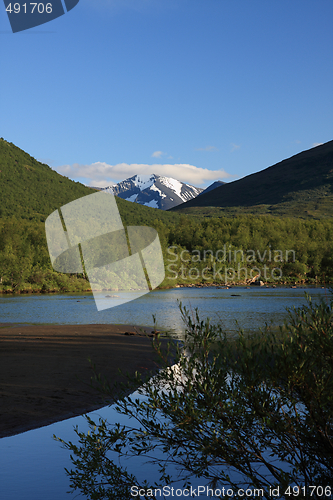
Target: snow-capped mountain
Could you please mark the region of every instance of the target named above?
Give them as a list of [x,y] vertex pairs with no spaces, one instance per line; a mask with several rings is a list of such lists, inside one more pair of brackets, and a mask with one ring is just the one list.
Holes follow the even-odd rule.
[[183,183],[173,178],[161,176],[154,174],[149,175],[136,175],[121,182],[115,185],[104,188],[104,190],[129,201],[141,204],[147,206],[164,210],[174,207],[184,202],[191,200],[201,193],[204,189],[195,187],[191,185]]

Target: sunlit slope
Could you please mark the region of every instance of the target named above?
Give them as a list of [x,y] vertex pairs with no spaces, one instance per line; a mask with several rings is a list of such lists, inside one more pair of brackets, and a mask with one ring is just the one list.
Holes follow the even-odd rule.
[[333,140],[303,152],[254,174],[245,177],[239,180],[228,183],[179,206],[172,210],[195,215],[250,214],[270,214],[282,216],[311,217],[319,218],[333,216]]
[[[76,199],[96,192],[95,190],[73,181],[57,173],[47,165],[40,162],[13,144],[1,138],[0,143],[0,215],[2,219],[14,216],[19,219],[28,219],[42,222],[56,209]],[[149,225],[153,220],[158,219],[165,221],[177,220],[179,215],[128,202],[117,197],[117,203],[123,220],[126,225],[144,224]]]
[[2,217],[9,217],[14,215],[19,218],[44,221],[49,214],[60,206],[80,197],[90,194],[94,191],[77,182],[72,181],[67,178],[62,176],[54,171],[47,165],[39,162],[28,154],[13,144],[8,142],[0,138],[0,184],[1,188],[0,197],[0,208]]

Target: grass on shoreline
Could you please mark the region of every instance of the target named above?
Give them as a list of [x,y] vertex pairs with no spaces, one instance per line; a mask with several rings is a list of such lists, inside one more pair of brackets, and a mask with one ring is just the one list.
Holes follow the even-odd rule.
[[[277,288],[281,286],[300,288],[309,286],[322,287],[333,284],[333,280],[318,281],[314,279],[302,280],[293,277],[279,282],[275,281],[264,282],[263,286],[259,287],[242,281],[238,282],[231,282],[201,281],[199,280],[190,282],[187,280],[175,280],[167,279],[155,290],[163,290],[175,288],[205,288],[209,287],[224,288],[236,287],[259,288]],[[17,286],[13,287],[9,285],[0,285],[0,294],[38,294],[43,293],[47,294],[58,293],[92,293],[89,281],[83,278],[73,277],[69,277],[66,275],[61,275],[59,281],[36,283],[23,283]],[[118,288],[102,289],[101,291],[108,292],[119,292]]]

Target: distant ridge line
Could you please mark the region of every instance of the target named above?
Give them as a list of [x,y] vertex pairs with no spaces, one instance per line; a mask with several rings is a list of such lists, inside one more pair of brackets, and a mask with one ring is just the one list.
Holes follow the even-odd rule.
[[215,207],[224,208],[241,207],[250,213],[252,207],[254,212],[258,211],[258,205],[267,206],[262,209],[270,214],[273,210],[277,215],[288,209],[291,216],[293,208],[297,213],[302,212],[306,217],[308,211],[316,211],[324,210],[323,215],[333,216],[333,140],[326,143],[301,152],[258,172],[254,173],[235,181],[229,182],[209,192],[203,193],[195,199],[178,206],[176,210],[186,210],[192,208]]

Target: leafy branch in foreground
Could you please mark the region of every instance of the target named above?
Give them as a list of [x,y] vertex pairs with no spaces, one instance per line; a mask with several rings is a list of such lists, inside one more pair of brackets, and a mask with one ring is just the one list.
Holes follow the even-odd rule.
[[[177,365],[167,366],[169,357],[162,353],[159,338],[154,341],[155,350],[164,358],[164,368],[150,380],[142,380],[138,374],[132,382],[135,387],[141,385],[139,398],[125,396],[116,403],[117,412],[129,417],[128,424],[111,426],[102,418],[97,425],[87,417],[90,428],[88,435],[75,429],[80,441],[78,445],[60,440],[72,453],[73,470],[68,472],[73,490],[79,490],[90,499],[119,499],[130,498],[132,485],[137,485],[146,489],[142,498],[161,498],[156,488],[172,484],[173,479],[184,487],[191,484],[191,478],[198,477],[216,491],[216,498],[222,497],[218,490],[224,486],[235,488],[257,488],[262,498],[270,498],[269,487],[280,488],[280,498],[288,498],[288,486],[329,485],[333,483],[333,321],[332,302],[313,305],[309,296],[307,306],[289,311],[288,321],[277,333],[269,329],[251,336],[239,332],[238,337],[230,340],[220,327],[199,319],[197,311],[194,319],[180,306],[186,328],[185,341],[172,346],[177,352]],[[157,468],[156,481],[150,483],[130,474],[122,464],[123,459],[133,456],[142,457]],[[108,393],[110,389],[107,384],[101,389]]]

